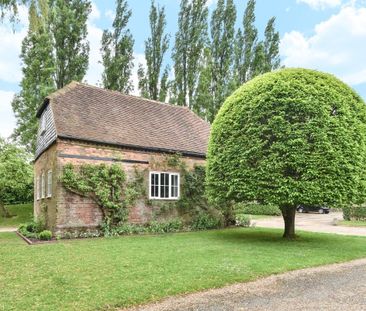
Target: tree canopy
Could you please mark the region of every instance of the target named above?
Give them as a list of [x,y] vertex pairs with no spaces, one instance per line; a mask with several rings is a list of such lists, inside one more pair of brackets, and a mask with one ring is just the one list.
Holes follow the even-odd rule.
[[10,216],[4,205],[7,203],[26,202],[32,200],[33,188],[33,170],[29,160],[29,155],[21,148],[13,144],[6,141],[0,137],[0,212],[6,217]]
[[255,201],[279,205],[284,217],[286,237],[294,237],[294,220],[296,207],[301,204],[333,206],[340,206],[364,201],[366,192],[366,106],[362,99],[348,86],[331,75],[315,71],[302,69],[285,69],[260,76],[246,83],[231,95],[220,110],[213,124],[209,144],[207,160],[207,188],[209,198],[216,203]]

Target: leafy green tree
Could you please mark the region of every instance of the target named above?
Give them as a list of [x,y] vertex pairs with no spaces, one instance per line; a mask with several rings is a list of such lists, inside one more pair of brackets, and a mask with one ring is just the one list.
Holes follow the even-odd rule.
[[90,9],[90,2],[83,0],[74,0],[66,1],[56,0],[52,1],[44,0],[32,0],[29,6],[29,29],[27,35],[23,41],[21,54],[23,77],[20,85],[21,89],[12,102],[13,110],[17,119],[17,126],[13,136],[30,151],[35,152],[37,126],[36,111],[48,94],[57,88],[61,88],[73,80],[81,81],[85,74],[88,66],[89,44],[86,40],[87,30],[86,22]]
[[3,217],[12,217],[4,205],[8,203],[13,203],[13,201],[27,201],[31,200],[33,192],[33,169],[29,159],[29,154],[25,152],[25,150],[15,145],[5,141],[4,139],[0,137],[0,212]]
[[258,31],[255,25],[255,10],[256,0],[249,0],[244,14],[243,21],[243,32],[240,28],[237,33],[236,43],[235,50],[236,55],[235,58],[235,72],[238,85],[240,85],[251,79],[252,65],[255,52],[255,49],[258,38]]
[[258,31],[255,25],[255,10],[256,0],[249,0],[243,18],[243,30],[239,29],[236,36],[236,43],[234,48],[235,54],[234,79],[233,87],[234,85],[236,87],[248,81],[257,75],[280,68],[279,44],[280,40],[279,34],[275,29],[275,17],[272,17],[268,22],[266,27],[263,41],[258,41]]
[[151,35],[145,42],[145,56],[147,68],[145,73],[143,68],[141,65],[138,70],[139,84],[139,88],[142,96],[155,100],[165,101],[167,90],[168,69],[167,68],[162,72],[162,67],[164,56],[169,47],[169,36],[164,33],[166,25],[166,16],[164,7],[160,8],[155,6],[154,0],[153,2],[152,0],[149,18]]
[[112,25],[114,31],[104,30],[102,38],[102,46],[101,50],[102,54],[102,62],[104,67],[104,71],[102,75],[103,84],[105,88],[122,92],[127,94],[133,90],[133,85],[131,80],[131,76],[133,67],[133,51],[134,41],[131,33],[127,26],[132,13],[128,6],[127,0],[117,0],[116,15]]
[[210,47],[212,60],[212,64],[211,68],[212,72],[211,76],[212,80],[211,89],[211,96],[212,104],[208,107],[207,116],[207,121],[212,122],[217,112],[230,92],[230,83],[227,82],[232,80],[233,59],[236,13],[236,9],[233,0],[218,0],[217,7],[212,13],[211,26],[211,40]]
[[88,68],[89,52],[89,43],[86,39],[87,35],[87,20],[91,10],[91,3],[87,0],[53,0],[50,5],[49,30],[52,35],[53,49],[55,60],[55,68],[54,79],[58,90],[74,80],[81,81],[84,77]]
[[[34,152],[38,125],[36,115],[36,111],[47,95],[55,89],[55,83],[53,79],[53,74],[55,70],[54,60],[51,56],[53,52],[52,43],[52,39],[49,33],[47,22],[44,17],[46,7],[40,5],[41,11],[32,0],[29,11],[29,29],[27,35],[22,43],[22,48],[20,57],[23,64],[23,77],[20,84],[21,90],[15,97],[12,103],[12,107],[17,120],[17,126],[13,135],[30,152]],[[47,0],[44,0],[41,4]]]
[[199,73],[204,49],[207,43],[207,26],[208,10],[206,4],[207,0],[181,0],[178,22],[178,30],[175,36],[175,43],[172,56],[174,65],[174,73],[175,79],[173,85],[173,97],[172,101],[177,104],[182,106],[186,106],[192,109],[194,99],[197,88]]
[[264,72],[266,72],[274,70],[280,68],[280,58],[279,49],[280,39],[279,32],[275,30],[275,17],[272,17],[268,22],[265,31],[264,49],[265,55],[265,67]]
[[212,58],[210,48],[206,47],[204,51],[204,56],[201,63],[201,67],[199,71],[199,76],[197,89],[195,95],[194,101],[192,106],[192,110],[198,115],[202,118],[207,119],[211,116],[213,104],[212,89],[212,84],[213,78],[212,76],[214,73],[212,69],[213,65],[212,64]]
[[211,202],[228,206],[234,202],[254,202],[278,205],[281,209],[285,225],[284,238],[295,238],[295,214],[297,205],[317,205],[335,207],[365,202],[366,188],[366,106],[362,99],[349,87],[331,75],[310,70],[300,69],[285,69],[260,76],[245,84],[227,99],[215,120],[212,127],[207,156],[207,194]]

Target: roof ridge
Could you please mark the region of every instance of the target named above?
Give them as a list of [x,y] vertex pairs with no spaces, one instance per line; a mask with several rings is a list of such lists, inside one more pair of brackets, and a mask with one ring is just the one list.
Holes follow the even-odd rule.
[[46,98],[53,99],[54,99],[59,96],[64,94],[73,89],[77,86],[81,84],[80,82],[75,81],[71,81],[71,82],[64,86],[62,88],[55,91],[47,96]]
[[122,96],[130,97],[145,101],[167,106],[171,107],[175,107],[181,109],[188,109],[190,112],[190,109],[189,108],[185,106],[181,106],[163,102],[156,100],[146,98],[136,95],[126,94],[119,91],[109,89],[97,86],[82,82],[76,82],[74,81],[70,83],[72,83],[74,82],[79,85],[86,87],[94,88],[95,89],[112,93]]

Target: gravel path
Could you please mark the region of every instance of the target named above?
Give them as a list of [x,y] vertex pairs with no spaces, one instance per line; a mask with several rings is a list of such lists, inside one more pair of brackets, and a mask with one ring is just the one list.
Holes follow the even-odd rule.
[[172,297],[158,303],[122,310],[137,311],[216,311],[243,310],[250,311],[254,310],[263,311],[269,310],[274,311],[298,310],[315,311],[321,310],[344,311],[359,311],[366,310],[366,258],[346,263],[294,271],[261,279],[251,282],[232,285],[219,289],[215,289],[183,296]]
[[[342,212],[332,212],[328,214],[306,213],[297,213],[295,222],[296,230],[300,230],[316,232],[331,233],[346,235],[353,235],[366,236],[366,227],[349,227],[337,225],[336,227],[334,224],[334,219],[343,220]],[[254,220],[257,227],[278,228],[284,229],[282,228],[284,227],[283,218],[280,216],[266,218]]]

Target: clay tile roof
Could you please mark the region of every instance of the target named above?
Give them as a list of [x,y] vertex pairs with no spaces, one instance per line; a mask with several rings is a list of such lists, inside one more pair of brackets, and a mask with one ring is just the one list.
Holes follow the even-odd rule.
[[52,108],[58,137],[70,138],[117,145],[143,148],[163,151],[180,152],[187,154],[202,156],[206,154],[210,128],[209,124],[197,116],[187,108],[176,106],[125,94],[79,83],[73,82],[64,88],[52,94],[48,98]]

